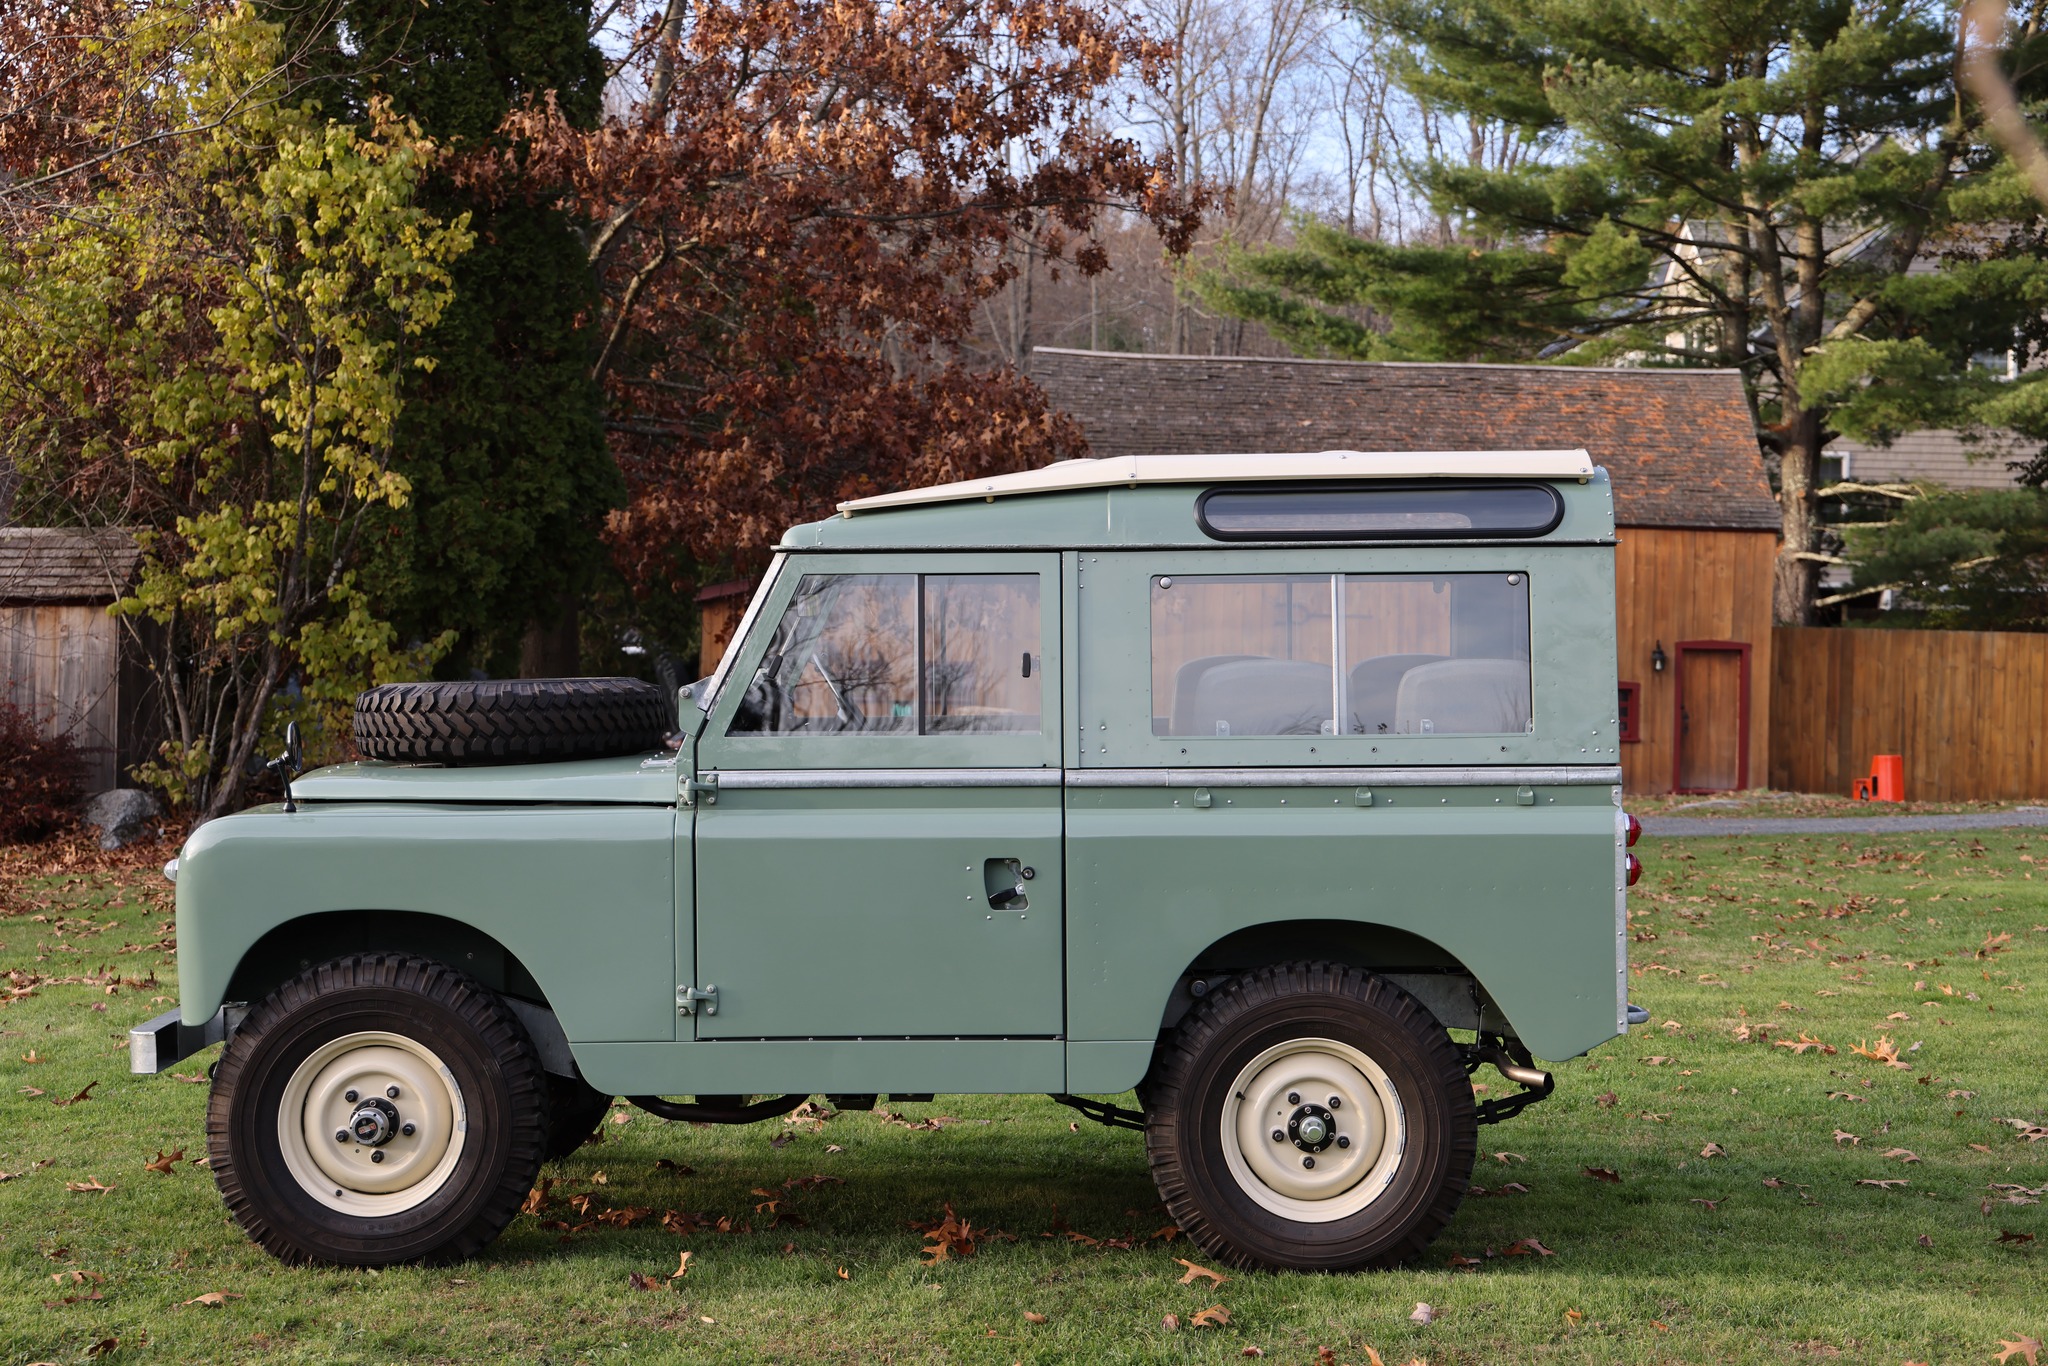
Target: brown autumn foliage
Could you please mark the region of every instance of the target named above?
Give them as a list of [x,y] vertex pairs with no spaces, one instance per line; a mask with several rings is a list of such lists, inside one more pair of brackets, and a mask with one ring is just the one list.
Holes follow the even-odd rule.
[[621,567],[642,590],[687,581],[694,562],[742,569],[757,566],[784,526],[869,492],[1023,468],[1085,453],[1081,434],[1019,374],[970,370],[956,359],[978,304],[1002,288],[1014,269],[1001,249],[1016,234],[1034,232],[1044,253],[1085,275],[1106,264],[1096,236],[1107,222],[1149,219],[1170,251],[1185,249],[1204,198],[1175,185],[1166,165],[1103,127],[1102,104],[1122,76],[1156,77],[1165,51],[1115,14],[1079,0],[720,0],[689,6],[647,6],[632,63],[645,94],[589,133],[569,127],[543,100],[512,116],[513,150],[468,167],[472,179],[564,184],[587,223],[587,251],[605,286],[594,364],[608,395],[612,446],[627,476],[631,502],[613,516],[608,533]]

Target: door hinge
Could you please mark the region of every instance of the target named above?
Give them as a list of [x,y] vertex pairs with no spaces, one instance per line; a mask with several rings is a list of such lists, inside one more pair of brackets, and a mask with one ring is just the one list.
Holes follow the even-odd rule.
[[695,806],[700,798],[707,804],[717,804],[717,773],[708,773],[701,778],[695,777],[686,779],[682,784],[682,794],[684,805]]
[[717,1016],[719,993],[715,985],[708,985],[701,989],[687,985],[679,985],[676,995],[678,1015],[689,1016],[695,1014],[698,1006],[702,1005],[706,1015]]

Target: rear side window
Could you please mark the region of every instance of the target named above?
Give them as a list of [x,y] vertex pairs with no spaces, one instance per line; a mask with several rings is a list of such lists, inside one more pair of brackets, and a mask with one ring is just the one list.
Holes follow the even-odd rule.
[[1037,574],[837,574],[803,576],[731,726],[732,735],[1034,733],[1041,730],[1040,591]]
[[1553,487],[1533,483],[1474,485],[1437,483],[1421,485],[1268,486],[1217,488],[1202,495],[1197,504],[1197,522],[1212,539],[1241,541],[1514,538],[1541,536],[1556,528],[1563,516],[1563,501]]
[[1459,735],[1527,733],[1532,722],[1527,574],[1474,573],[1437,575],[1304,575],[1156,576],[1151,583],[1152,731],[1161,736],[1208,737],[1307,735]]

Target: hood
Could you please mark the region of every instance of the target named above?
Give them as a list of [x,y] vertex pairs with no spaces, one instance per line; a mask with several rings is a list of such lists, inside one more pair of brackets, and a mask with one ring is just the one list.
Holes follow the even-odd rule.
[[304,803],[371,802],[673,805],[677,799],[677,755],[670,753],[544,763],[454,767],[367,760],[327,767],[304,774],[292,783],[294,797]]

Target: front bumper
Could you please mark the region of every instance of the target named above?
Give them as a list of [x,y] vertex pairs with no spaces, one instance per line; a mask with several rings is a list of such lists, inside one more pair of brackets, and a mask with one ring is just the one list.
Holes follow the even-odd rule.
[[129,1030],[130,1070],[132,1074],[155,1075],[203,1049],[226,1039],[240,1023],[248,1008],[238,1004],[224,1006],[199,1026],[186,1025],[178,1008],[165,1013]]

